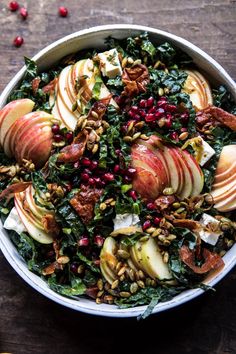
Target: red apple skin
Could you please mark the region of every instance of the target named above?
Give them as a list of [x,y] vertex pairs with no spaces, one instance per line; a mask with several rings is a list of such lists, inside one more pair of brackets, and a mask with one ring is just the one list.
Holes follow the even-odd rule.
[[49,118],[39,116],[38,112],[33,112],[19,118],[11,127],[6,135],[4,142],[4,146],[8,146],[9,153],[13,156],[14,155],[16,136],[20,141],[22,134],[25,134],[25,130],[26,130],[31,126],[35,124],[42,123],[49,120],[47,119]]
[[28,160],[32,160],[37,168],[42,167],[47,161],[50,156],[50,155],[52,148],[52,144],[53,140],[51,135],[49,134],[50,135],[46,136],[38,141],[28,152]]
[[150,150],[145,146],[137,142],[132,148],[131,157],[132,161],[132,165],[136,168],[137,172],[133,180],[133,188],[140,194],[142,198],[145,198],[149,200],[153,200],[157,198],[162,192],[165,187],[168,186],[169,181],[169,177],[166,172],[166,169],[161,160]]

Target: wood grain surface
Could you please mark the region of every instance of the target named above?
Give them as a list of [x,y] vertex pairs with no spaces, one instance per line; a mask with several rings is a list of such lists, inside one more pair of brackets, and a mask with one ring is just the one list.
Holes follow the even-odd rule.
[[[236,273],[234,269],[216,288],[216,293],[209,292],[190,303],[165,313],[154,315],[144,321],[139,322],[135,319],[109,319],[85,315],[62,307],[50,301],[29,287],[12,269],[0,252],[0,352],[20,354],[46,354],[129,353],[168,353],[211,354],[236,353]],[[23,22],[18,13],[12,13],[7,9],[8,1],[0,0],[0,92],[23,64],[23,55],[31,57],[42,48],[55,40],[75,31],[97,25],[120,23],[140,24],[159,28],[186,38],[206,51],[222,65],[232,77],[236,78],[235,60],[236,56],[236,0],[140,0],[105,0],[101,1],[91,0],[52,0],[18,1],[29,9],[29,18]],[[12,42],[16,35],[23,35],[25,42],[21,49],[13,47]],[[69,9],[69,16],[65,18],[58,17],[58,8],[61,4]]]

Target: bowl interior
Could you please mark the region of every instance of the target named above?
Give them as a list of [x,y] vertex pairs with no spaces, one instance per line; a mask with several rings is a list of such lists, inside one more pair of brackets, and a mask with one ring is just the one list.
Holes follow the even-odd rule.
[[[144,31],[149,32],[150,38],[154,43],[162,43],[167,41],[178,47],[191,56],[196,64],[207,76],[212,84],[216,85],[220,83],[226,85],[236,100],[236,86],[234,82],[222,67],[213,59],[200,49],[189,42],[172,34],[151,28],[141,26],[129,25],[112,25],[110,26],[101,26],[78,32],[63,38],[43,49],[33,58],[38,64],[40,70],[45,70],[49,68],[65,56],[83,49],[94,48],[104,49],[104,41],[109,35],[119,39],[137,35]],[[56,293],[49,289],[46,283],[38,276],[29,271],[24,261],[20,256],[0,223],[0,247],[6,258],[19,275],[30,285],[38,291],[52,300],[63,305],[79,311],[98,315],[116,317],[126,317],[137,316],[145,310],[146,306],[141,306],[129,309],[118,309],[117,306],[104,304],[98,305],[93,301],[83,298],[75,299],[67,298]],[[166,310],[190,300],[204,292],[200,288],[183,292],[170,301],[158,304],[155,308],[153,312],[154,313]],[[224,269],[219,273],[210,276],[205,282],[212,286],[225,276],[236,263],[236,244],[227,253],[224,257],[225,265]],[[7,86],[0,97],[0,108],[4,105],[10,92],[18,85],[25,71],[24,66]]]

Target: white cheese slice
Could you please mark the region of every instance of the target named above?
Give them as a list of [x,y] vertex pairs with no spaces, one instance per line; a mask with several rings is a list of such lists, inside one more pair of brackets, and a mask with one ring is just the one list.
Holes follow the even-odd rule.
[[117,76],[121,76],[122,74],[122,70],[118,55],[118,53],[116,49],[111,49],[111,50],[103,52],[98,54],[98,57],[100,61],[100,69],[103,75],[103,76],[107,76],[109,78],[113,78]]
[[203,150],[199,163],[201,166],[205,165],[206,161],[207,163],[215,153],[215,150],[205,141],[201,137]]
[[7,218],[4,223],[4,228],[8,230],[13,230],[20,235],[22,232],[26,232],[27,231],[24,225],[19,217],[19,216],[15,207],[13,207]]
[[113,218],[114,226],[114,231],[120,229],[132,226],[140,226],[140,220],[138,216],[139,215],[126,213],[124,214],[117,214],[115,218],[114,220]]
[[[206,230],[204,228],[199,231],[199,234],[202,240],[209,244],[215,246],[219,238],[219,236],[223,233],[220,231],[216,231],[217,232]],[[199,222],[204,227],[208,227],[209,224],[209,229],[211,229],[214,225],[216,230],[217,230],[218,226],[220,222],[209,214],[203,213],[201,218]]]

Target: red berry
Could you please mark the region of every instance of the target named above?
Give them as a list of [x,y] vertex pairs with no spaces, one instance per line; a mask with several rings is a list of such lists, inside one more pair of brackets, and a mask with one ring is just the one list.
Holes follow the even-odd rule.
[[171,128],[172,124],[172,122],[170,118],[168,118],[165,123],[165,127],[170,128]]
[[151,221],[150,220],[146,220],[143,224],[142,229],[143,227],[143,231],[144,231],[150,227],[151,227]]
[[62,17],[67,17],[68,13],[68,9],[65,7],[61,6],[60,8],[59,6],[59,15]]
[[88,183],[90,186],[94,186],[96,182],[95,182],[94,178],[90,177],[88,181]]
[[173,132],[170,134],[170,138],[173,140],[178,141],[179,139],[179,137],[177,133],[175,132]]
[[103,178],[106,182],[110,182],[114,180],[114,175],[113,174],[108,172],[109,173],[105,173],[103,176]]
[[147,101],[143,99],[141,99],[139,103],[139,107],[144,108],[148,107],[147,106]]
[[78,264],[76,263],[72,263],[70,266],[70,268],[71,272],[72,272],[76,274],[78,273]]
[[132,190],[129,191],[129,196],[135,201],[136,201],[138,197],[136,191]]
[[153,97],[149,97],[146,102],[147,107],[152,107],[154,104],[154,98]]
[[58,134],[60,130],[60,128],[58,124],[54,124],[51,129],[52,129],[52,133],[54,134]]
[[155,210],[156,208],[155,204],[151,202],[147,204],[147,209],[150,210]]
[[28,12],[26,8],[22,7],[20,10],[20,14],[23,19],[26,19],[28,16]]
[[182,132],[186,132],[187,130],[187,128],[184,128],[184,127],[179,130]]
[[127,184],[131,183],[132,182],[132,178],[129,176],[125,175],[123,178],[123,182]]
[[177,108],[175,105],[167,104],[165,108],[168,112],[172,112],[170,113],[176,112]]
[[81,180],[85,182],[89,182],[88,181],[90,177],[88,173],[81,173]]
[[95,184],[99,187],[102,185],[102,182],[100,178],[98,177],[94,177]]
[[136,169],[131,167],[129,167],[126,171],[127,176],[132,177],[136,174]]
[[92,161],[91,162],[91,163],[89,167],[90,170],[93,170],[97,168],[98,166],[98,162],[94,160]]
[[75,167],[73,168],[79,168],[80,166],[80,162],[78,161],[76,161],[73,166]]
[[23,37],[19,36],[18,36],[14,39],[13,43],[15,46],[16,47],[20,47],[24,42],[24,41]]
[[81,159],[81,164],[84,166],[89,167],[91,164],[91,160],[89,158],[85,157]]
[[115,174],[119,173],[120,169],[120,166],[118,164],[114,166],[113,170]]
[[81,246],[88,246],[89,244],[89,238],[86,236],[82,236],[78,241],[78,245]]
[[63,139],[62,135],[58,134],[55,134],[53,138],[55,142],[61,142]]
[[96,235],[94,238],[94,242],[98,247],[102,247],[102,246],[104,242],[104,238],[100,235]]
[[65,137],[67,141],[67,142],[71,143],[73,140],[73,133],[69,131],[69,132],[66,133]]
[[150,113],[146,115],[145,120],[147,122],[152,122],[156,120],[156,118],[154,114],[152,113]]
[[159,225],[160,221],[161,223],[161,218],[159,217],[155,217],[153,221],[155,225]]
[[8,8],[9,6],[10,11],[14,12],[18,10],[19,9],[19,5],[18,2],[14,1],[12,1],[11,3],[10,1]]

